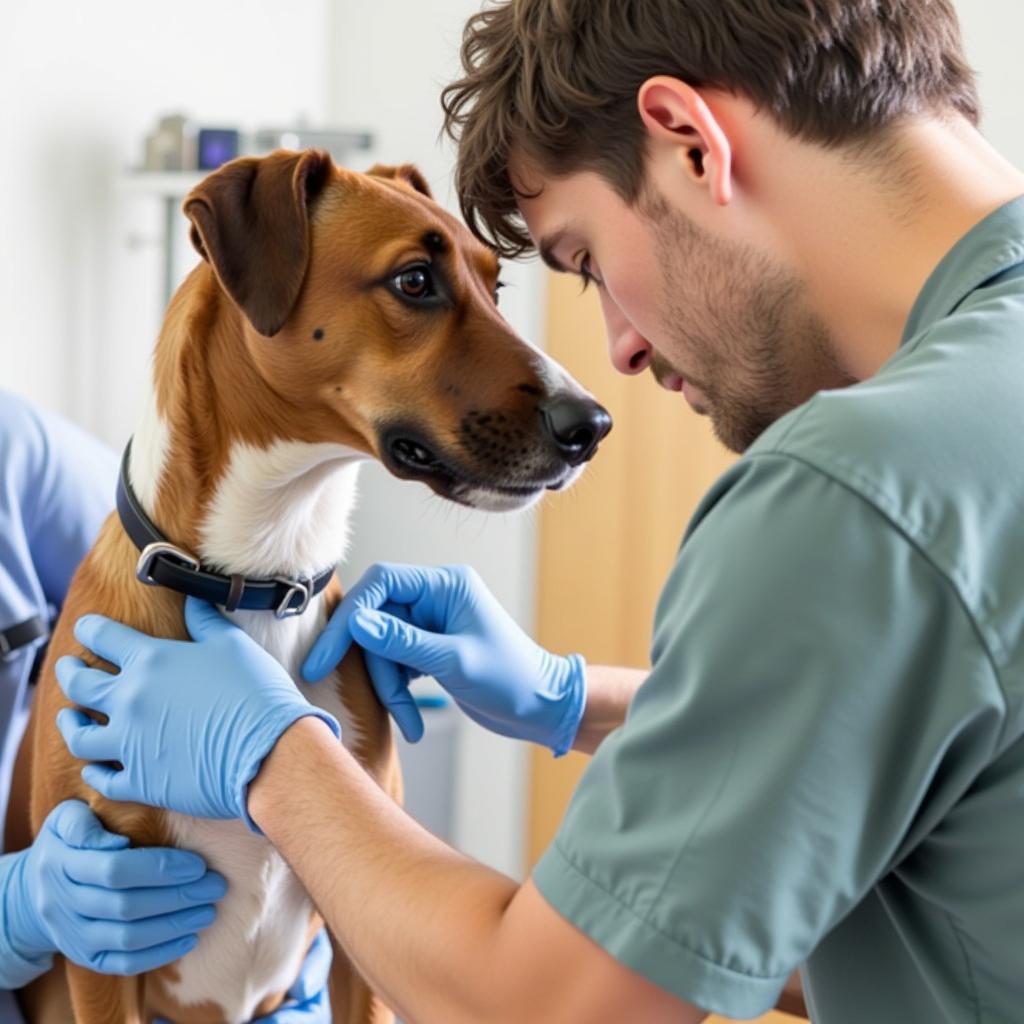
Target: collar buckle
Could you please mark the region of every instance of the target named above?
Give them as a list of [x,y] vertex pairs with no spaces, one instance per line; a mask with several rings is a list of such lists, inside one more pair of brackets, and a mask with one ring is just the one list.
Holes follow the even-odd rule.
[[[288,589],[275,610],[275,617],[280,620],[301,615],[307,610],[313,595],[312,580],[307,578],[299,579],[279,576],[274,577],[275,581],[285,585]],[[289,606],[295,596],[301,594],[302,599],[299,605],[293,608]]]
[[142,583],[151,586],[162,586],[159,582],[152,577],[153,564],[158,557],[170,557],[179,561],[187,568],[197,572],[200,568],[200,561],[189,553],[168,542],[155,542],[147,545],[142,551],[136,566],[136,577]]

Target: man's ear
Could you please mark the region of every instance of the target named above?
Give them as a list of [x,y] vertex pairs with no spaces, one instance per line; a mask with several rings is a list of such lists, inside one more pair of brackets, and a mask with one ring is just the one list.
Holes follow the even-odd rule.
[[666,76],[656,76],[646,81],[639,91],[637,100],[639,113],[650,135],[656,140],[678,146],[683,167],[693,180],[707,187],[715,203],[726,207],[732,200],[732,146],[720,124],[698,91],[680,80]]
[[221,285],[259,333],[270,338],[280,330],[293,309],[306,275],[310,255],[309,204],[323,189],[334,169],[328,153],[311,150],[299,154],[280,150],[264,158],[244,158],[233,161],[206,178],[184,199],[183,210],[192,223],[191,240],[201,256],[210,263]]
[[369,175],[403,182],[411,187],[416,191],[432,199],[433,195],[425,179],[419,170],[413,165],[409,164],[398,166],[390,166],[378,164],[373,166],[367,173]]

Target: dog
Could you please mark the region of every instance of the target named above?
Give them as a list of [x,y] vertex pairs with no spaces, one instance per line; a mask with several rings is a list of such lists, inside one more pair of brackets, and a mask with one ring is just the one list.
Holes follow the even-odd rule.
[[[9,849],[26,847],[53,806],[70,797],[85,800],[109,830],[129,836],[136,846],[173,845],[198,852],[230,882],[216,920],[192,951],[176,963],[136,978],[111,978],[64,961],[24,993],[24,1004],[33,1023],[140,1024],[161,1017],[179,1024],[241,1024],[279,1007],[322,923],[299,881],[269,843],[238,821],[214,821],[108,801],[85,785],[53,722],[66,701],[56,682],[53,664],[68,653],[100,665],[72,637],[73,623],[86,612],[101,612],[156,636],[184,639],[183,593],[202,593],[281,662],[309,700],[334,714],[343,726],[343,741],[386,792],[399,801],[402,786],[390,727],[357,651],[349,652],[332,679],[310,687],[300,681],[299,666],[342,596],[332,571],[345,555],[359,463],[376,457],[396,476],[425,483],[444,499],[495,512],[522,508],[575,480],[612,424],[607,414],[564,370],[514,333],[496,308],[499,266],[493,253],[436,203],[415,167],[375,167],[364,175],[335,166],[324,152],[278,153],[236,160],[210,175],[187,196],[183,207],[200,261],[170,302],[153,356],[152,389],[123,463],[117,505],[73,581],[41,672],[32,717],[19,755],[8,821]],[[334,1020],[343,1024],[385,1024],[394,1018],[335,945],[330,990]]]

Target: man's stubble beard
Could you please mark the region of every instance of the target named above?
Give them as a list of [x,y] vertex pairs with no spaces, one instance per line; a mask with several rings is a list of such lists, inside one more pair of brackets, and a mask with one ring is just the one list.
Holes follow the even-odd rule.
[[685,378],[704,398],[715,436],[730,450],[744,453],[772,423],[825,388],[845,387],[857,381],[838,364],[834,344],[826,325],[808,308],[803,282],[763,255],[744,245],[726,242],[709,235],[648,189],[640,200],[640,209],[654,227],[658,260],[662,270],[662,324],[673,351],[656,353],[651,367],[660,379],[672,371]]

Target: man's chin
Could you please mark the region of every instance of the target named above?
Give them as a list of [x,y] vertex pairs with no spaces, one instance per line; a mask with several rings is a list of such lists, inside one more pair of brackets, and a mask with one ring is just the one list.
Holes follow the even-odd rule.
[[713,408],[706,413],[710,418],[713,432],[717,439],[728,449],[738,455],[743,455],[774,422],[773,417],[745,415],[737,416],[723,415],[722,410]]

